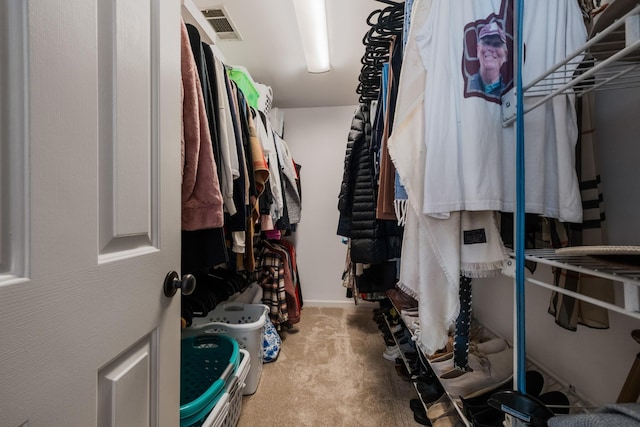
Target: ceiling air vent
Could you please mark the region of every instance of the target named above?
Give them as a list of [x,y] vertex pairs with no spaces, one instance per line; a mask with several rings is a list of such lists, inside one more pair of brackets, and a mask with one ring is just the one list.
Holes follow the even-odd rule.
[[203,14],[221,40],[241,40],[241,38],[227,14],[223,8],[216,8],[214,9],[207,9],[202,11]]

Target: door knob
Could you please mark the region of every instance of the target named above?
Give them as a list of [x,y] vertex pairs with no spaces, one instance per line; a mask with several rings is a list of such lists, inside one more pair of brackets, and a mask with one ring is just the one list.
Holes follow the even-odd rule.
[[165,278],[163,287],[164,293],[166,297],[173,297],[176,293],[178,289],[182,289],[181,290],[182,295],[188,295],[192,294],[195,289],[196,285],[196,278],[191,274],[185,274],[180,280],[178,273],[174,271],[170,271]]

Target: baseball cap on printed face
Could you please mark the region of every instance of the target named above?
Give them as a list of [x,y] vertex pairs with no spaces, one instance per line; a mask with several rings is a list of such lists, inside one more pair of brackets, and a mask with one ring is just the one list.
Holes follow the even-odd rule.
[[490,36],[498,36],[503,43],[506,43],[506,39],[504,31],[500,27],[497,22],[494,21],[482,27],[479,34],[479,39]]

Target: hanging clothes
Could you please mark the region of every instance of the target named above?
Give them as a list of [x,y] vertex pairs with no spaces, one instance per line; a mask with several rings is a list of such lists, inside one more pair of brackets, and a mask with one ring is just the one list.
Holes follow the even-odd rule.
[[[547,242],[547,246],[558,248],[564,246],[601,245],[607,242],[604,204],[596,153],[597,132],[595,128],[594,105],[594,96],[592,92],[583,96],[579,101],[578,116],[581,130],[577,150],[578,168],[583,206],[583,222],[579,224],[555,224],[546,235],[552,236],[551,230],[567,230],[564,239],[554,238]],[[609,317],[606,309],[563,294],[554,292],[551,296],[548,312],[555,317],[556,324],[566,329],[576,331],[579,323],[592,328],[603,329],[609,328]],[[564,269],[554,268],[554,285],[589,296],[605,302],[614,303],[615,298],[613,281]],[[548,220],[545,224],[550,225]]]
[[301,195],[299,171],[288,146],[285,140],[279,135],[274,133],[274,137],[277,149],[278,159],[282,176],[281,177],[281,182],[284,204],[289,226],[282,229],[291,230],[292,226],[299,223],[301,219]]
[[[281,217],[284,208],[283,203],[282,186],[278,162],[278,155],[274,138],[274,133],[266,116],[261,112],[257,112],[257,116],[253,118],[257,127],[258,133],[267,162],[269,171],[268,193],[264,196],[269,199],[263,208],[268,209],[266,213],[270,215],[272,224],[271,227]],[[270,229],[262,227],[263,230]]]
[[224,78],[231,115],[231,122],[234,136],[235,148],[238,159],[238,177],[234,179],[233,188],[233,197],[236,210],[236,214],[231,214],[225,220],[225,224],[228,235],[229,244],[233,253],[238,255],[233,261],[237,268],[240,268],[243,264],[240,256],[240,263],[237,258],[245,252],[245,230],[248,219],[249,201],[248,193],[249,183],[249,174],[244,146],[242,127],[240,122],[241,118],[236,94],[237,90],[235,83],[230,80],[225,72]]
[[[513,60],[508,60],[513,54],[513,1],[507,0],[447,2],[433,1],[430,17],[416,36],[419,49],[427,74],[424,103],[425,142],[428,154],[426,158],[423,213],[445,219],[450,212],[464,210],[488,210],[512,212],[515,208],[515,133],[512,127],[503,128],[501,97],[474,90],[472,83],[487,50],[499,51],[504,64],[500,69],[500,95],[506,95],[513,86]],[[573,95],[557,96],[551,101],[529,112],[525,118],[526,158],[526,211],[570,222],[582,222],[582,210],[575,168],[574,152],[577,130]],[[573,0],[526,2],[524,14],[524,40],[528,59],[523,66],[523,80],[525,84],[581,46],[586,41],[586,31],[578,4]],[[482,31],[500,41],[500,48],[486,48],[480,41]],[[532,96],[525,98],[525,108],[540,99]],[[550,22],[549,16],[557,17]]]
[[182,230],[193,230],[222,227],[223,223],[222,200],[217,173],[203,96],[195,60],[190,45],[187,28],[183,23],[181,52],[183,96],[183,108],[182,175]]
[[263,288],[263,303],[269,306],[270,310],[269,314],[271,320],[278,330],[289,327],[300,321],[300,314],[301,302],[298,296],[298,292],[295,288],[292,272],[293,268],[289,254],[286,249],[268,241],[260,241],[257,248],[255,276],[257,283]]
[[[212,274],[222,265],[242,277],[255,275],[265,291],[264,301],[271,306],[271,313],[275,323],[282,327],[289,327],[299,321],[302,298],[293,244],[263,242],[254,248],[260,213],[258,202],[263,194],[268,193],[266,212],[278,211],[274,223],[283,230],[291,231],[287,208],[287,200],[293,207],[294,222],[299,223],[301,206],[299,171],[284,140],[276,136],[266,115],[252,107],[258,100],[256,93],[246,94],[230,76],[231,71],[216,56],[212,47],[202,43],[197,28],[182,22],[183,133],[182,144],[183,188],[182,245],[181,250],[182,272],[196,275],[201,285],[192,295],[183,299],[183,321],[188,326],[193,316],[204,315],[239,289],[227,286],[228,280],[217,280]],[[255,249],[261,256],[256,265]],[[280,201],[276,208],[272,206],[274,200]],[[243,79],[240,83],[247,90]]]
[[210,128],[197,63],[192,48],[194,44],[200,50],[199,39],[194,36],[194,43],[190,41],[188,27],[183,22],[181,36],[181,63],[183,103],[182,138],[182,215],[181,268],[182,273],[194,272],[224,263],[228,260],[222,229],[223,221],[223,204],[214,154]]
[[382,220],[376,220],[375,213],[377,186],[374,179],[373,170],[373,161],[370,147],[371,141],[371,126],[369,122],[369,107],[365,104],[361,104],[355,114],[349,135],[345,160],[345,165],[338,206],[340,213],[338,229],[338,235],[351,238],[351,258],[353,262],[372,264],[380,263],[399,256],[401,247],[402,231],[394,221]]
[[432,354],[446,345],[449,330],[457,318],[460,306],[459,283],[461,273],[468,277],[484,277],[499,272],[502,264],[506,257],[492,211],[464,212],[452,212],[447,220],[437,219],[422,213],[425,181],[425,169],[414,165],[423,163],[427,155],[423,109],[424,91],[427,73],[417,49],[416,34],[430,16],[431,1],[416,1],[412,20],[416,26],[411,28],[400,80],[393,133],[389,139],[389,151],[409,197],[400,265],[399,288],[419,301],[420,323],[430,326],[419,330],[418,343],[426,354]]
[[379,219],[399,221],[394,207],[395,191],[395,181],[396,173],[395,168],[388,153],[388,139],[392,132],[393,126],[393,120],[397,95],[397,91],[401,69],[402,55],[401,42],[393,38],[389,48],[391,61],[390,63],[388,81],[388,88],[385,92],[387,97],[384,110],[384,123],[381,143],[380,158],[379,184],[376,211],[376,217]]
[[236,147],[235,134],[233,128],[233,122],[227,89],[225,68],[221,60],[214,54],[211,45],[207,48],[211,53],[213,61],[217,101],[217,110],[216,119],[218,123],[220,154],[221,152],[221,161],[218,165],[222,172],[224,178],[221,182],[221,190],[224,202],[225,212],[231,215],[235,215],[237,211],[234,198],[234,181],[240,177],[240,169],[238,153]]

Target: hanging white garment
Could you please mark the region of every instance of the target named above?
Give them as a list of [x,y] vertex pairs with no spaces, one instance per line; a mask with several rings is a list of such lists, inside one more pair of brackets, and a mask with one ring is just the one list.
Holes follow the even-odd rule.
[[419,323],[426,326],[419,328],[416,342],[426,354],[431,354],[446,344],[449,329],[455,322],[460,306],[458,297],[459,275],[459,258],[450,260],[449,269],[435,256],[425,222],[429,219],[421,212],[423,196],[424,172],[423,166],[426,154],[426,147],[422,142],[424,138],[424,117],[423,113],[424,89],[426,73],[421,61],[415,42],[415,33],[417,28],[421,28],[429,14],[432,0],[415,0],[412,13],[412,22],[405,50],[399,84],[394,121],[394,130],[388,141],[389,153],[408,195],[408,205],[403,240],[398,287],[419,301]]
[[[405,51],[399,87],[394,124],[394,131],[388,142],[389,152],[408,195],[408,203],[398,286],[419,301],[419,312],[420,324],[426,326],[419,328],[417,343],[429,355],[446,345],[449,330],[455,323],[460,307],[458,292],[461,273],[471,277],[483,277],[499,271],[506,257],[492,212],[454,212],[446,219],[437,219],[422,213],[425,178],[424,162],[428,153],[427,146],[423,143],[425,132],[423,108],[425,82],[427,75],[416,46],[414,34],[422,27],[429,14],[431,0],[418,0],[414,4],[410,34]],[[465,246],[465,231],[471,234],[467,241]],[[476,239],[479,234],[482,238]]]
[[[479,92],[470,86],[478,63],[477,54],[479,34],[482,28],[493,23],[501,27],[507,46],[512,46],[513,0],[488,0],[479,2],[472,0],[434,0],[429,17],[415,37],[427,74],[424,102],[426,156],[423,212],[436,218],[446,218],[452,211],[473,210],[490,210],[512,212],[515,208],[515,132],[513,127],[503,128],[500,98]],[[573,96],[559,96],[525,115],[526,165],[526,211],[571,222],[582,222],[582,210],[573,152],[578,137]],[[524,84],[579,47],[586,39],[586,32],[579,6],[574,0],[540,0],[525,3],[524,18],[524,40],[527,59],[523,68]],[[501,84],[507,89],[513,86],[513,71],[503,64]],[[512,47],[507,54],[509,64],[514,53]],[[525,105],[535,102],[538,98],[526,98]]]

